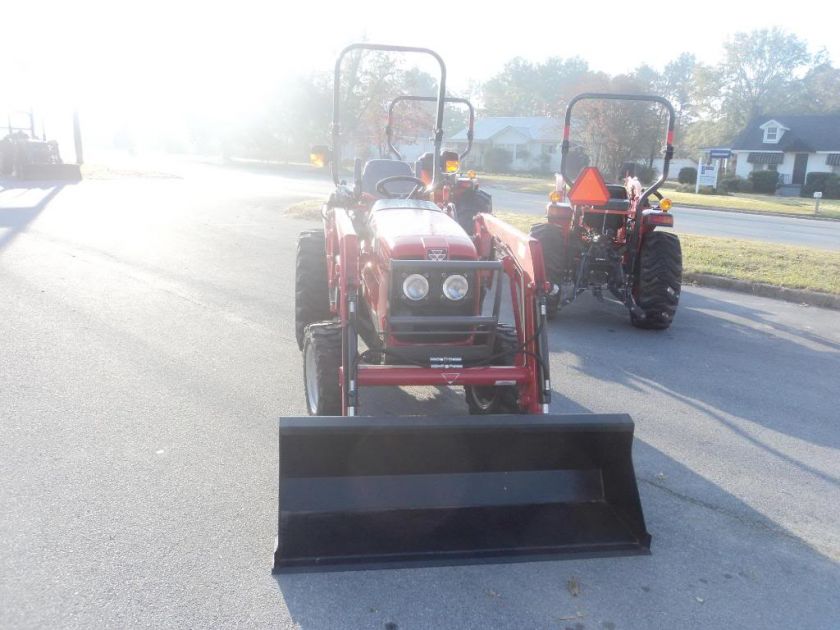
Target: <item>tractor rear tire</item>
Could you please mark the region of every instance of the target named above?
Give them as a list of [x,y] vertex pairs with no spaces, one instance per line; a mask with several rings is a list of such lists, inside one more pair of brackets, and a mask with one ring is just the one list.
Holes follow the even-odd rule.
[[[476,415],[514,413],[519,412],[518,397],[518,387],[514,385],[504,385],[500,386],[465,386],[465,395],[470,415]],[[497,365],[514,365],[516,351],[519,347],[517,332],[514,327],[506,324],[498,324],[494,349],[494,354],[508,353],[493,362]]]
[[310,324],[305,330],[303,348],[305,393],[308,413],[313,416],[341,415],[342,407],[341,401],[340,372],[342,349],[342,333],[340,324],[336,322],[321,322]]
[[308,230],[299,235],[297,243],[295,278],[295,333],[299,349],[303,349],[305,327],[314,322],[320,322],[331,318],[327,272],[325,236],[323,230]]
[[565,258],[563,234],[561,228],[548,222],[531,225],[530,236],[538,240],[542,247],[545,270],[547,279],[556,289],[556,293],[547,297],[547,319],[554,319],[558,315],[560,304],[560,287],[563,275]]
[[476,214],[481,213],[488,213],[492,214],[492,198],[489,194],[482,190],[471,190],[464,193],[462,197],[456,203],[456,219],[466,233],[471,236],[475,233],[474,223]]
[[662,330],[670,326],[675,315],[680,297],[682,273],[682,259],[680,242],[677,234],[656,231],[647,235],[642,244],[636,278],[636,302],[645,314],[644,318],[635,317],[631,312],[631,323],[639,328]]

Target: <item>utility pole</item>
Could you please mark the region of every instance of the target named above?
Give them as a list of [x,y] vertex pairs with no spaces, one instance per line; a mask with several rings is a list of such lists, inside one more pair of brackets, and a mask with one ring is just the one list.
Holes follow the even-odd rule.
[[74,109],[73,114],[73,125],[74,145],[76,158],[76,162],[79,166],[83,164],[83,150],[82,139],[78,109]]

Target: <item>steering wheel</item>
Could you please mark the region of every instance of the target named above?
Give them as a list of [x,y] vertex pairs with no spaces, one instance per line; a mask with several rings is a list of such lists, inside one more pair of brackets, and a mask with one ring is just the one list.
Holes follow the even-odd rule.
[[[420,190],[424,189],[426,185],[422,180],[413,176],[405,175],[397,175],[384,178],[378,182],[375,187],[377,192],[385,198],[394,199],[410,199]],[[387,185],[397,182],[407,182],[415,184],[415,188],[410,192],[406,194],[392,192],[387,190]]]

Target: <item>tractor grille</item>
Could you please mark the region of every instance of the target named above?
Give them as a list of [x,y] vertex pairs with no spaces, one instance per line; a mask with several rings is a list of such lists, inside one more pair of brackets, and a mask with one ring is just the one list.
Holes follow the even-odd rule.
[[[414,343],[434,343],[466,341],[472,334],[485,333],[494,329],[498,316],[483,317],[478,314],[481,274],[491,272],[498,275],[502,265],[496,261],[432,260],[391,260],[392,279],[389,300],[389,321],[391,334],[403,342]],[[429,283],[429,293],[425,299],[414,302],[407,299],[402,292],[403,281],[408,275],[418,273],[426,277]],[[464,275],[469,283],[469,291],[462,301],[453,302],[444,297],[442,290],[443,283],[447,276],[455,273]]]

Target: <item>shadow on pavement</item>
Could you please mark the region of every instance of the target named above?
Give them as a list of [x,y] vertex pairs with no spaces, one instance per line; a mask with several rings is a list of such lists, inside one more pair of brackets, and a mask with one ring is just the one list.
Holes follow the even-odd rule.
[[[667,331],[638,330],[629,325],[626,310],[618,303],[582,300],[563,312],[551,325],[550,344],[553,350],[573,354],[576,359],[574,369],[598,379],[607,388],[616,383],[637,391],[651,388],[726,422],[725,413],[814,444],[835,449],[840,448],[840,437],[832,425],[837,413],[827,394],[836,389],[836,379],[840,369],[840,342],[816,332],[774,321],[767,312],[742,304],[721,301],[703,294],[685,292],[674,325]],[[562,386],[555,373],[555,384]]]
[[36,218],[67,183],[63,182],[38,182],[26,183],[9,180],[0,180],[0,249],[4,248]]

